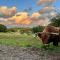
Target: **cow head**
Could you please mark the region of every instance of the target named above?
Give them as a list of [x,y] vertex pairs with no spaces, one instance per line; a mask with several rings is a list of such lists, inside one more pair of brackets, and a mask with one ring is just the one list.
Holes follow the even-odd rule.
[[49,34],[48,33],[40,32],[38,33],[37,34],[37,35],[40,39],[41,37],[41,39],[43,43],[44,44],[48,44]]

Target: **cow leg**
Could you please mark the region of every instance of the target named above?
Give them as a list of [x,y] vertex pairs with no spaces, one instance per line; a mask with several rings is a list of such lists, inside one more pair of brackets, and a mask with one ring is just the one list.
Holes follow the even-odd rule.
[[59,35],[55,35],[57,36],[54,36],[53,43],[54,46],[58,46],[59,39]]

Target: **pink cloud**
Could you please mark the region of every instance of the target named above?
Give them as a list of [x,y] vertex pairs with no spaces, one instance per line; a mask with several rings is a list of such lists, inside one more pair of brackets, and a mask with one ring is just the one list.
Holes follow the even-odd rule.
[[13,7],[9,8],[6,6],[1,6],[0,9],[0,13],[6,16],[10,16],[16,14],[16,7]]

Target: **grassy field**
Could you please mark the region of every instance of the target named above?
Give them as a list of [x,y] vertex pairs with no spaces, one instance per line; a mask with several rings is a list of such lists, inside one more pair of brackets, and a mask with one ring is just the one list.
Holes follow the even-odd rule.
[[34,38],[32,34],[28,35],[26,34],[14,33],[0,33],[0,44],[10,45],[21,46],[26,47],[27,45],[27,47],[31,46],[40,47],[42,45],[41,40],[40,42],[38,38]]
[[[17,33],[10,32],[12,33],[0,33],[0,44],[3,45],[8,45],[15,46],[28,47],[34,47],[41,48],[43,44],[42,45],[42,41],[38,38],[36,37],[35,39],[32,34],[26,35],[28,34],[22,34],[15,32]],[[56,47],[51,44],[50,45],[49,50],[51,50],[60,51],[60,46]]]

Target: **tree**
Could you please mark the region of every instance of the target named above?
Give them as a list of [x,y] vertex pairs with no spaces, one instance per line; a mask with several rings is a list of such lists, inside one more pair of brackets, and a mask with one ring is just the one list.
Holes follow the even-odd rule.
[[58,15],[57,16],[52,18],[51,21],[50,25],[57,27],[59,27],[60,25],[60,14]]
[[38,27],[33,27],[32,29],[33,33],[42,32],[44,28],[43,26],[36,26]]
[[6,32],[7,31],[7,27],[4,25],[0,24],[0,32]]

